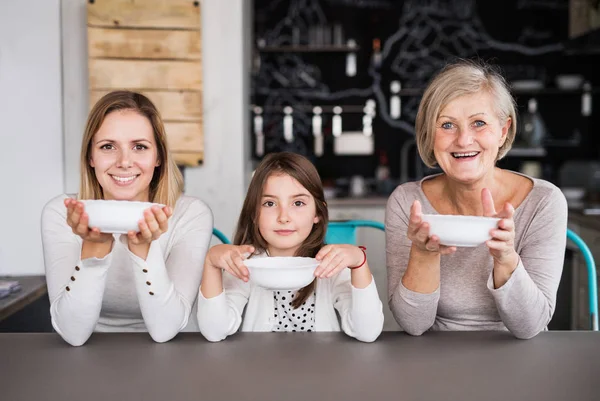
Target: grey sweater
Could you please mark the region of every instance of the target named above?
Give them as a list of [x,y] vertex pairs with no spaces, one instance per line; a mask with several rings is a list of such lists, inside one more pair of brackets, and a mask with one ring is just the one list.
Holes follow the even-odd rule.
[[398,187],[389,198],[386,211],[386,241],[389,306],[399,325],[409,334],[419,335],[428,330],[510,330],[517,338],[530,338],[546,328],[554,313],[557,291],[562,271],[566,243],[567,211],[566,199],[557,187],[546,181],[530,178],[534,183],[532,190],[515,211],[515,248],[520,257],[519,265],[510,278],[501,288],[493,289],[493,260],[485,244],[475,248],[458,248],[454,254],[441,256],[440,286],[435,292],[428,294],[416,293],[403,286],[401,280],[407,268],[411,243],[406,235],[411,206],[414,200],[421,201],[423,213],[437,214],[422,190],[421,184],[427,177],[420,182],[407,183]]

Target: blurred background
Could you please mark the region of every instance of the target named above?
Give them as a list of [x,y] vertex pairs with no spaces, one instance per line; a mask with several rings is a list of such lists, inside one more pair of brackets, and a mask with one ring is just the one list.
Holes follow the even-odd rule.
[[[86,117],[93,102],[110,90],[125,88],[144,92],[156,103],[165,120],[170,143],[185,176],[185,193],[203,199],[214,210],[215,226],[231,238],[251,173],[258,162],[269,152],[287,150],[303,154],[315,163],[325,184],[332,220],[357,219],[384,220],[386,198],[398,184],[434,173],[420,162],[414,143],[414,121],[422,92],[433,74],[453,59],[478,57],[499,66],[511,86],[519,108],[517,142],[500,166],[549,180],[562,189],[570,205],[569,226],[585,239],[597,259],[600,255],[600,139],[595,129],[600,124],[600,8],[597,0],[428,1],[356,0],[173,0],[0,0],[0,160],[2,227],[0,231],[0,274],[14,281],[33,280],[30,289],[13,290],[26,300],[14,307],[16,295],[10,295],[12,311],[0,305],[0,330],[48,330],[39,219],[44,203],[60,193],[77,193],[79,182],[79,151]],[[569,248],[553,328],[587,328],[587,287],[584,267],[577,252]],[[384,234],[370,231],[359,234],[359,242],[367,246],[380,294],[386,297]],[[386,310],[386,329],[396,329]]]

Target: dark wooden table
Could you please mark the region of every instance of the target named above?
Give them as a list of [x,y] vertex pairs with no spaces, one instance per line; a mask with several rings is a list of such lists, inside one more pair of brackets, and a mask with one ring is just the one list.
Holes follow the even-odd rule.
[[0,363],[4,366],[0,375],[0,395],[6,400],[186,400],[311,400],[377,401],[382,400],[483,401],[532,400],[555,401],[600,399],[600,332],[545,332],[530,340],[518,340],[504,332],[463,332],[427,333],[420,337],[412,337],[400,332],[385,332],[376,342],[367,344],[356,341],[340,333],[240,333],[220,343],[207,343],[199,333],[182,333],[169,343],[155,344],[147,334],[94,334],[85,346],[70,347],[56,334],[0,334]]
[[0,322],[41,297],[47,293],[46,281],[44,276],[12,276],[10,277],[0,276],[0,280],[14,281],[18,281],[22,287],[20,291],[9,295],[8,297],[0,299]]

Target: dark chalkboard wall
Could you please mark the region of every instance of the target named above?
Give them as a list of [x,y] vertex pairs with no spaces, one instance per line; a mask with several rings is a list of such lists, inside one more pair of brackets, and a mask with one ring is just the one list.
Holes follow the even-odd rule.
[[[513,156],[500,162],[503,167],[517,169],[525,159],[539,160],[544,167],[544,178],[555,180],[557,170],[564,161],[572,159],[593,159],[598,157],[598,136],[594,127],[598,126],[600,100],[593,89],[592,116],[581,116],[581,91],[557,91],[554,79],[558,74],[582,74],[594,89],[598,84],[598,55],[592,52],[570,53],[568,43],[568,0],[447,1],[335,0],[254,0],[254,45],[251,103],[262,107],[267,151],[291,150],[306,155],[314,161],[325,180],[357,175],[373,177],[382,149],[387,153],[393,178],[400,177],[400,149],[413,135],[414,119],[422,90],[435,72],[455,57],[470,58],[477,57],[500,66],[508,81],[539,79],[545,85],[541,92],[514,91],[520,112],[524,112],[529,99],[534,96],[549,135],[544,144],[545,156]],[[331,107],[338,105],[355,112],[342,112],[344,131],[360,131],[362,127],[363,107],[369,98],[376,101],[376,115],[373,123],[375,153],[367,156],[340,156],[332,154]],[[313,155],[312,106],[323,106],[326,111],[323,115],[325,152],[320,158]],[[402,116],[394,120],[389,113],[390,83],[397,80],[401,83]],[[357,71],[355,76],[346,77],[346,61],[349,51],[344,50],[348,39],[353,39],[359,48],[356,52]],[[293,106],[294,141],[288,144],[283,137],[283,106]],[[378,39],[381,45],[381,65],[375,65],[373,59],[373,42]],[[323,45],[309,47],[309,42],[319,42]],[[410,177],[415,173],[412,168],[404,174]]]

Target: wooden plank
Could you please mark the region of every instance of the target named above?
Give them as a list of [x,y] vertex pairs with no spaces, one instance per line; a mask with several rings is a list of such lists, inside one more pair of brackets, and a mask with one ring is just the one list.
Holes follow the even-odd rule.
[[[155,105],[159,111],[163,120],[186,121],[201,121],[203,113],[202,104],[202,93],[198,92],[178,91],[174,92],[158,91],[142,91],[141,93],[148,97]],[[103,96],[110,91],[90,91],[90,108]]]
[[122,89],[151,90],[202,90],[202,76],[201,63],[197,61],[173,61],[139,60],[95,59],[88,60],[90,90]]
[[199,122],[165,122],[165,128],[170,150],[174,153],[190,153],[203,152],[203,135],[202,124]]
[[189,166],[197,166],[203,163],[204,156],[204,152],[198,152],[196,153],[173,153],[173,157],[178,165]]
[[198,1],[186,0],[96,0],[92,3],[88,1],[88,26],[107,27],[166,28],[200,30],[200,9]]
[[88,57],[93,58],[116,58],[139,59],[194,59],[199,60],[201,56],[201,39],[199,31],[189,31],[137,29],[110,29],[89,27],[88,32]]
[[589,15],[590,11],[590,7],[587,0],[569,0],[569,37],[572,38],[576,37],[588,31],[590,27],[590,20]]

